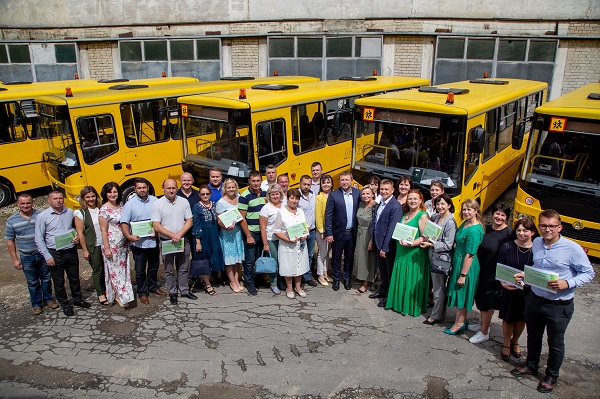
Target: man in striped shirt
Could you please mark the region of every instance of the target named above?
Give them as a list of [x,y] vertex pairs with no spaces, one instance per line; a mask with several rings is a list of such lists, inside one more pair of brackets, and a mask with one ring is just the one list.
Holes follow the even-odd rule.
[[244,220],[239,223],[245,236],[244,282],[249,295],[253,296],[257,295],[254,279],[255,277],[255,260],[260,257],[260,253],[263,247],[260,231],[259,221],[260,211],[267,201],[265,191],[261,190],[262,177],[259,171],[254,170],[249,173],[249,187],[241,193],[238,202],[238,208]]
[[35,218],[42,212],[33,208],[33,200],[30,193],[21,193],[16,200],[20,211],[9,217],[6,223],[5,238],[9,253],[12,259],[15,269],[24,271],[29,291],[33,314],[38,315],[42,313],[44,306],[54,310],[59,306],[52,298],[51,274],[44,258],[39,251],[35,242]]

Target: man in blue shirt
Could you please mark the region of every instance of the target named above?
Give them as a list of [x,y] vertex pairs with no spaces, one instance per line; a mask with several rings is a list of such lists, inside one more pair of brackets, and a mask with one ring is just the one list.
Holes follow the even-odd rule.
[[211,190],[211,195],[210,200],[216,203],[221,199],[222,195],[222,172],[220,168],[214,167],[209,170],[209,185],[208,185]]
[[35,241],[39,251],[45,259],[46,263],[49,267],[57,299],[63,309],[63,313],[67,316],[74,316],[73,307],[69,301],[65,287],[65,273],[68,279],[73,301],[73,305],[84,308],[90,308],[91,304],[83,300],[80,286],[79,273],[79,260],[76,246],[80,241],[73,227],[73,211],[65,207],[63,193],[57,190],[52,190],[47,197],[50,207],[40,213],[36,219],[35,230]]
[[[52,298],[52,291],[50,271],[43,257],[38,250],[35,241],[35,219],[42,212],[33,208],[33,200],[30,193],[20,193],[17,198],[17,204],[20,211],[9,217],[6,223],[5,238],[9,253],[12,259],[15,269],[24,271],[29,291],[33,314],[38,315],[42,313],[44,305],[51,309],[55,309],[59,306]],[[17,257],[17,249],[19,254]]]
[[159,288],[157,274],[159,267],[159,250],[156,235],[143,237],[132,235],[130,227],[132,222],[146,221],[151,223],[152,209],[153,203],[157,201],[156,197],[148,194],[149,182],[143,178],[137,178],[134,182],[135,195],[124,205],[121,218],[121,228],[126,239],[131,243],[130,246],[134,260],[134,265],[136,276],[137,291],[140,302],[144,304],[150,303],[148,297],[150,292],[160,296],[165,296],[167,292]]
[[[525,297],[525,318],[527,329],[527,346],[528,350],[527,359],[524,365],[511,371],[512,376],[537,375],[542,346],[543,334],[546,329],[549,350],[546,370],[544,380],[538,384],[537,391],[544,393],[552,392],[556,384],[560,369],[564,356],[564,336],[574,311],[573,301],[575,288],[580,287],[592,280],[594,276],[594,271],[586,254],[578,244],[560,235],[562,228],[560,216],[555,210],[548,209],[540,213],[538,226],[542,236],[535,239],[532,246],[534,267],[545,272],[553,272],[558,274],[558,280],[549,281],[547,288],[556,292],[554,293],[532,285],[530,294]],[[516,273],[515,280],[520,284],[523,280],[523,273]]]

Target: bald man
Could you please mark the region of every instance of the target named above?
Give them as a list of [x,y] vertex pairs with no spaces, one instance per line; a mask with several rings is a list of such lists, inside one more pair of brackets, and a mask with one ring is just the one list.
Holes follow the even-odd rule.
[[[184,237],[191,228],[193,223],[191,208],[187,200],[177,196],[177,182],[172,179],[166,179],[162,185],[164,196],[156,201],[152,206],[152,220],[154,229],[158,234],[162,254],[164,242],[169,241],[176,243],[184,238],[184,251],[172,253],[162,255],[165,271],[165,279],[170,298],[170,303],[174,305],[178,303],[178,292],[183,297],[196,300],[197,296],[190,292],[188,280],[190,249],[190,243]],[[177,278],[173,272],[177,269]]]

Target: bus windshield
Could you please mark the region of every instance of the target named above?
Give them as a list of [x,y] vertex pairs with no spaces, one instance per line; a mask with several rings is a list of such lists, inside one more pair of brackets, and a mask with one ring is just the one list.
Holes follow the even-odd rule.
[[79,164],[67,106],[55,106],[44,104],[38,104],[40,129],[42,137],[48,142],[48,150],[45,154],[46,161],[57,166],[63,178],[81,170]]
[[551,188],[554,193],[562,192],[569,196],[574,194],[579,197],[596,198],[600,197],[600,162],[594,155],[594,149],[600,148],[600,122],[596,121],[569,119],[567,129],[562,132],[549,131],[549,118],[544,118],[542,129],[535,129],[530,142],[526,160],[526,167],[524,177],[524,184],[532,185],[542,189]]
[[206,170],[218,166],[225,174],[242,178],[247,178],[250,171],[255,169],[252,139],[250,128],[250,110],[234,110],[204,107],[197,107],[188,118],[183,118],[184,124],[183,130],[186,149],[186,160],[193,162],[194,166]]
[[376,122],[358,122],[355,151],[353,155],[353,168],[361,173],[374,174],[395,180],[405,175],[411,176],[414,183],[429,187],[432,181],[441,181],[448,195],[458,195],[460,191],[464,148],[466,117],[421,113],[409,113],[405,111],[385,110],[378,110]]

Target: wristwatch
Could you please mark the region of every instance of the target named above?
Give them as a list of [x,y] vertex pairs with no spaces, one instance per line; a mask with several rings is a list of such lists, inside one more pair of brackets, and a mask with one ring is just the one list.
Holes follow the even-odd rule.
[[461,273],[460,272],[460,277],[465,277],[468,275]]

